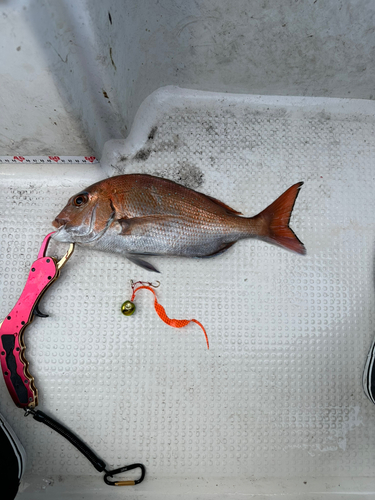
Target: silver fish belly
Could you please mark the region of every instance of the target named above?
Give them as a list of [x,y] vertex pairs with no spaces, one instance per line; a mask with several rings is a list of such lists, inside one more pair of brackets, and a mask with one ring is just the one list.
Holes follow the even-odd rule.
[[89,244],[94,249],[126,254],[155,255],[176,255],[190,257],[202,257],[217,253],[226,245],[249,235],[239,231],[235,232],[225,225],[207,224],[203,227],[197,226],[196,222],[188,221],[181,218],[161,217],[159,222],[151,222],[143,221],[135,227],[131,219],[127,228],[127,221],[120,223],[115,221],[101,238]]

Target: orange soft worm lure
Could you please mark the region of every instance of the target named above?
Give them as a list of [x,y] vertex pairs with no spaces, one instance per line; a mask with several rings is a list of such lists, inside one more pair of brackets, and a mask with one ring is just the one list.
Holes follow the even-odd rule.
[[159,317],[168,325],[175,328],[181,328],[193,322],[200,326],[204,333],[208,349],[209,349],[209,343],[207,334],[205,329],[201,323],[195,319],[187,320],[182,320],[172,319],[168,317],[163,306],[158,302],[155,291],[152,289],[160,286],[160,281],[156,286],[150,282],[145,282],[139,281],[134,283],[131,279],[131,285],[133,293],[130,300],[125,301],[122,305],[121,310],[124,315],[129,316],[133,314],[135,310],[135,306],[133,301],[137,292],[142,289],[146,289],[152,292],[154,296],[154,307]]

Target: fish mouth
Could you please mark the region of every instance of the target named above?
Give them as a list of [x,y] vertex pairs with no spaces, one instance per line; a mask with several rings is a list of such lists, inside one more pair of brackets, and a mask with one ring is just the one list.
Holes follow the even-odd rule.
[[92,210],[89,226],[86,231],[84,231],[85,227],[81,226],[76,227],[70,226],[68,222],[58,228],[53,237],[56,241],[70,243],[76,243],[84,245],[92,243],[95,243],[103,237],[114,220],[115,212],[114,210],[108,219],[104,228],[98,232],[95,231],[94,226],[96,221],[97,203]]
[[72,238],[72,237],[71,233],[66,230],[66,224],[64,224],[57,229],[52,236],[52,240],[53,239],[59,242],[66,243],[74,243],[76,239]]

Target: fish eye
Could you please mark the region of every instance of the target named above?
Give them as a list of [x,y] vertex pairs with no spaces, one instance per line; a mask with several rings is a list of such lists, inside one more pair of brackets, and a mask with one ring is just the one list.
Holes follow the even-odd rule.
[[80,207],[88,202],[88,194],[84,193],[82,193],[78,195],[73,199],[73,203],[76,207]]

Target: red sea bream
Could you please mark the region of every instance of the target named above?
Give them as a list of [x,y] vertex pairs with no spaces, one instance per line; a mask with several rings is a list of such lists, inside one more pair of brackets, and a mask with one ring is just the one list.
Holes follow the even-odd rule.
[[216,199],[165,179],[143,174],[131,174],[112,177],[94,184],[70,198],[69,202],[52,223],[59,230],[54,234],[55,239],[62,242],[73,242],[99,250],[120,253],[135,263],[147,269],[157,271],[154,267],[142,258],[148,255],[170,255],[190,257],[208,257],[222,253],[239,240],[249,238],[257,238],[283,247],[301,254],[307,253],[304,246],[289,227],[289,221],[296,198],[303,183],[294,184],[273,203],[259,214],[248,218]]

